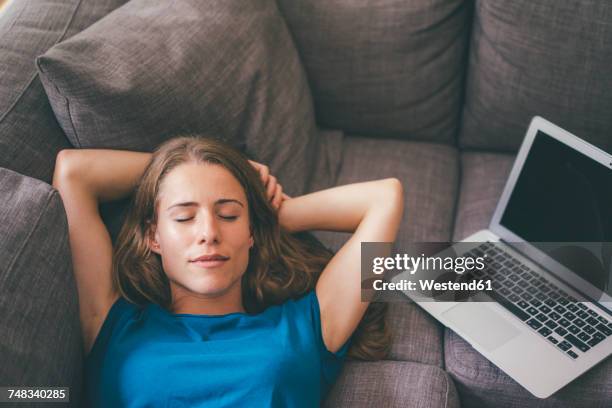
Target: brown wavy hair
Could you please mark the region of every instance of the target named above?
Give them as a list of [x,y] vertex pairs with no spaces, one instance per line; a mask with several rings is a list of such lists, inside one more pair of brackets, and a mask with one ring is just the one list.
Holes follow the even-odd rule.
[[[168,310],[173,306],[169,281],[163,269],[160,256],[150,250],[147,243],[151,225],[156,225],[160,185],[166,175],[179,165],[188,162],[217,164],[224,167],[238,180],[245,192],[248,204],[251,229],[255,244],[251,250],[246,271],[242,277],[242,302],[248,314],[260,313],[269,306],[283,303],[289,299],[296,299],[313,289],[323,269],[333,254],[309,233],[290,234],[280,227],[277,214],[267,199],[265,188],[258,173],[238,150],[218,140],[193,136],[181,136],[168,140],[156,149],[134,193],[129,210],[114,247],[112,276],[114,287],[121,296],[133,303],[142,306],[148,303],[154,303]],[[355,332],[348,353],[349,357],[365,360],[376,360],[386,357],[390,346],[390,334],[386,321],[387,303],[371,303]]]

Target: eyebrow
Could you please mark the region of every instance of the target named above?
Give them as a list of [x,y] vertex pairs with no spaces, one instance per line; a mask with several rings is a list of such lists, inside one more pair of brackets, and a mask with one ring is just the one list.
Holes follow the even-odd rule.
[[[166,211],[168,211],[173,208],[176,207],[187,207],[198,206],[198,202],[189,201],[187,202],[182,202],[176,203],[167,208]],[[228,203],[235,203],[239,205],[244,208],[244,205],[238,200],[234,199],[230,199],[224,198],[225,199],[220,199],[215,201],[214,205],[220,205]]]

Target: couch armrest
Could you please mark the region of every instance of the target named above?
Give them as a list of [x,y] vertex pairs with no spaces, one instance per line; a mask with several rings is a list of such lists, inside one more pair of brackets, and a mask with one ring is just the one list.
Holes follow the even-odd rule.
[[77,406],[81,388],[82,352],[77,292],[72,270],[67,221],[60,196],[50,185],[0,167],[0,274],[0,361],[0,384],[15,386],[43,386],[70,387],[71,406]]

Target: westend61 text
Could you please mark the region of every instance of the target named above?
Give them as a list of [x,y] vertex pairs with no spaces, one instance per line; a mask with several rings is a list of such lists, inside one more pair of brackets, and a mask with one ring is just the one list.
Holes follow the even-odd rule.
[[483,290],[492,291],[492,285],[490,280],[476,280],[468,282],[438,282],[434,280],[418,280],[419,288],[417,288],[417,282],[406,280],[404,279],[397,282],[385,282],[382,280],[375,280],[373,283],[374,290],[389,290],[412,291],[416,290],[427,291],[485,291]]

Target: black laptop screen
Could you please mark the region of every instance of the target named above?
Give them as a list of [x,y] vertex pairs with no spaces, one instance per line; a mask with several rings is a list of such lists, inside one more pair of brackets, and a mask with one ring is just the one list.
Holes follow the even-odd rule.
[[[538,131],[501,219],[501,225],[528,242],[612,242],[612,170],[540,131]],[[597,260],[583,258],[579,263],[573,262],[551,255],[580,275],[587,265],[592,270],[585,272],[583,277],[605,292],[610,293],[610,273],[612,254],[609,245],[598,245]],[[592,253],[583,252],[590,258]]]

